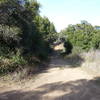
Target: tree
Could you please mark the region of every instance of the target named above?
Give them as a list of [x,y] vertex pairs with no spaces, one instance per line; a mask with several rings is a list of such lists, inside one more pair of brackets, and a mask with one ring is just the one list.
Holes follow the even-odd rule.
[[[23,67],[23,62],[26,62],[27,64],[31,64],[34,62],[36,62],[31,58],[34,56],[40,60],[37,61],[45,60],[47,59],[50,49],[51,42],[54,41],[56,31],[54,25],[50,22],[48,18],[42,18],[39,14],[39,9],[40,5],[37,1],[33,0],[32,1],[26,0],[4,0],[0,1],[0,60],[3,59],[5,60],[6,59],[11,63],[7,64],[4,65],[6,65],[5,69],[4,67],[0,67],[0,73],[2,70],[4,71],[9,69],[9,71],[16,70],[17,67],[22,65]],[[2,66],[1,64],[0,66]],[[3,63],[3,60],[2,61]],[[13,62],[10,62],[11,61]]]
[[68,40],[64,42],[64,46],[66,51],[64,52],[67,54],[73,53],[72,52],[73,47],[70,41]]
[[65,38],[67,38],[64,40],[68,40],[72,43],[73,47],[80,47],[82,49],[87,51],[92,48],[98,49],[100,44],[99,38],[100,34],[100,30],[95,30],[95,27],[94,27],[86,21],[82,21],[81,24],[71,25],[67,26],[69,27],[67,28],[61,32],[61,33],[65,34]]
[[56,36],[57,34],[54,24],[50,22],[48,18],[46,17],[37,16],[36,19],[36,24],[38,28],[39,32],[43,37],[44,40],[51,44],[56,40]]

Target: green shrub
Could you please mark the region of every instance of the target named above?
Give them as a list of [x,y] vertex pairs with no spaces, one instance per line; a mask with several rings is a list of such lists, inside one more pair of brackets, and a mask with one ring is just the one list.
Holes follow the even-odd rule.
[[17,68],[23,68],[25,64],[26,66],[27,62],[18,52],[16,55],[13,55],[8,58],[6,57],[1,56],[0,59],[0,74],[10,73],[16,71]]
[[[91,24],[87,23],[80,23],[82,24],[71,25],[67,26],[69,27],[67,28],[60,33],[63,34],[61,33],[65,34],[65,38],[67,38],[64,40],[69,40],[73,47],[76,48],[74,47],[80,48],[80,50],[84,51],[88,51],[92,48],[93,49],[99,49],[100,47],[100,30],[96,30],[95,27],[94,28]],[[68,47],[67,48],[68,50]]]
[[[39,14],[39,4],[36,0],[30,1],[32,2],[28,1],[25,0],[25,5],[23,5],[23,6],[19,4],[18,0],[2,0],[5,2],[0,2],[0,10],[2,13],[0,16],[0,73],[6,73],[13,72],[18,68],[22,67],[27,64],[31,65],[32,64],[37,60],[37,62],[41,63],[42,61],[47,59],[50,51],[50,47],[53,43],[56,37],[56,31],[54,26],[53,23],[50,22],[48,18],[42,18]],[[36,59],[33,59],[34,58]]]
[[73,46],[72,45],[70,41],[68,39],[64,44],[65,49],[65,53],[68,54],[72,53]]
[[97,32],[94,32],[92,37],[91,46],[92,47],[95,49],[100,49],[100,31],[95,31]]

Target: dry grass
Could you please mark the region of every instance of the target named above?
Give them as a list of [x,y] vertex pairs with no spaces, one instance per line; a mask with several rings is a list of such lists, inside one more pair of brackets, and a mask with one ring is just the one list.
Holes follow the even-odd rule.
[[81,55],[84,60],[83,65],[82,63],[82,68],[89,72],[90,73],[96,75],[100,75],[100,50],[96,50],[94,51],[92,50],[86,53],[81,54]]

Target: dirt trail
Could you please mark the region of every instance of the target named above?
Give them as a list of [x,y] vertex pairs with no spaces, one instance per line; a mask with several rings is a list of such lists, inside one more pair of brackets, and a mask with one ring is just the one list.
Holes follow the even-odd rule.
[[64,61],[59,55],[55,54],[51,57],[51,61],[49,65],[51,67],[47,70],[45,70],[40,74],[36,76],[35,80],[33,79],[25,81],[23,84],[13,84],[5,85],[9,83],[6,83],[2,85],[2,82],[0,85],[0,100],[100,100],[100,87],[98,79],[97,79],[83,71],[82,70],[80,67],[75,67],[77,68],[70,67],[70,66],[69,62]]

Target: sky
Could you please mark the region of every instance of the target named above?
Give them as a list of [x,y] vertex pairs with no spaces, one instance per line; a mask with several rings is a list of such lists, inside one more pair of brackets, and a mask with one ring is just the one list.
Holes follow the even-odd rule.
[[40,13],[43,17],[44,16],[48,17],[51,22],[53,22],[58,32],[59,32],[65,28],[70,24],[74,24],[79,23],[82,21],[80,20],[85,20],[92,24],[93,25],[100,25],[100,0],[36,0],[41,4]]

